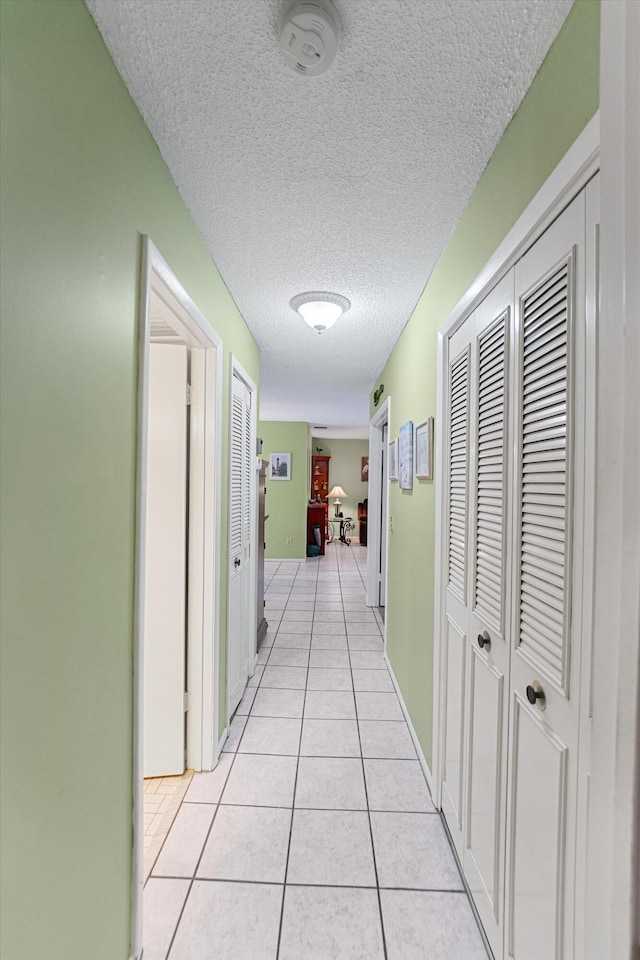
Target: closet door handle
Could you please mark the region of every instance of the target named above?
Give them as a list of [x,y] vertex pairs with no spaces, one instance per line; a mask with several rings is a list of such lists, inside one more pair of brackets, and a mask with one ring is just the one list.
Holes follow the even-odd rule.
[[538,681],[532,681],[534,682],[526,687],[526,696],[530,704],[535,705],[541,710],[545,710],[546,706],[546,699],[544,691],[542,687]]
[[236,557],[234,561],[234,565],[236,568],[240,566],[241,562],[240,558]]
[[491,639],[489,634],[486,630],[479,634],[478,633],[477,640],[478,646],[482,649],[490,650],[491,646]]

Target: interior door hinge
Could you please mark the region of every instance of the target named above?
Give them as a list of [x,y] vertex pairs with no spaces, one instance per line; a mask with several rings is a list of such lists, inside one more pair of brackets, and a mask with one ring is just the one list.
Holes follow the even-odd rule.
[[189,693],[185,690],[183,697],[183,707],[185,713],[190,709],[191,703]]
[[191,405],[192,401],[192,389],[191,384],[187,383],[186,388],[186,403],[187,405]]

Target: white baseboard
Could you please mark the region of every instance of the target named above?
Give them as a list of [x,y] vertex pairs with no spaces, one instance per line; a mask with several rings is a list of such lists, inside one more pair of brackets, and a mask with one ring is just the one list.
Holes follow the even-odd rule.
[[225,727],[217,745],[216,752],[216,764],[220,757],[223,748],[225,743],[228,738],[228,727]]
[[302,562],[308,559],[306,555],[299,557],[291,557],[279,558],[273,557],[265,558],[265,563],[277,563],[298,562]]
[[431,772],[428,765],[410,715],[397,680],[387,654],[385,653],[385,658],[395,690],[399,699],[419,761],[425,777],[432,799],[434,795]]

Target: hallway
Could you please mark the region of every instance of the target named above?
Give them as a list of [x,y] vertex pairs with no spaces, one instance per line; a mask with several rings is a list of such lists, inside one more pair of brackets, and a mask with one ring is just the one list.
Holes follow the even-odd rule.
[[259,655],[259,664],[236,714],[217,770],[194,776],[146,886],[144,898],[144,960],[383,960],[479,960],[487,955],[439,817],[435,811],[384,659],[380,612],[365,606],[366,547],[328,544],[327,556],[305,561],[267,561],[265,573],[268,633]]

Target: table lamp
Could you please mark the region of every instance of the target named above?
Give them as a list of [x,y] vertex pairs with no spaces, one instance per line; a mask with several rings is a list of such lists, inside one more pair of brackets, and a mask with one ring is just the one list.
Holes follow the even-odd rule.
[[348,496],[344,490],[339,486],[334,486],[331,490],[328,495],[329,498],[336,498],[334,503],[335,509],[335,517],[338,518],[341,505],[340,497],[346,497]]

